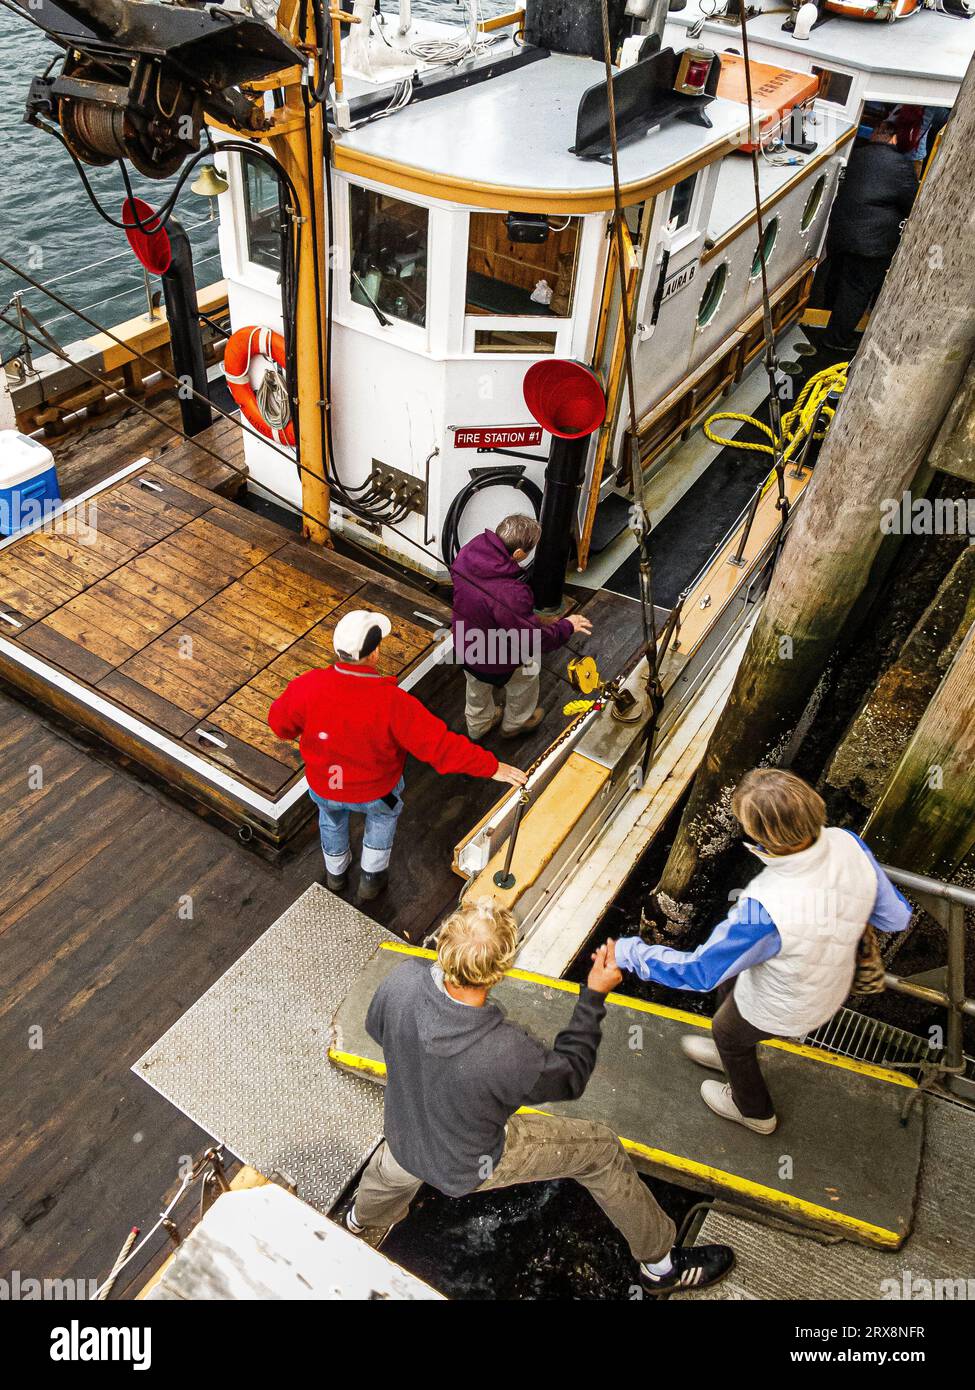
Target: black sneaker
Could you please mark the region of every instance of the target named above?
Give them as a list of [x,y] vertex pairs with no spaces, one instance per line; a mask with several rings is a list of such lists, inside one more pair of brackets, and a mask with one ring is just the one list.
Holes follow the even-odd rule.
[[324,873],[315,881],[324,886],[330,891],[337,894],[344,892],[348,885],[348,870],[338,875],[334,875],[326,869]]
[[374,874],[363,871],[360,875],[357,897],[358,903],[369,902],[376,898],[385,890],[388,880],[388,871],[384,870]]
[[717,1283],[729,1273],[736,1263],[733,1248],[725,1245],[704,1245],[694,1247],[676,1246],[671,1250],[672,1268],[668,1274],[657,1277],[650,1275],[642,1264],[639,1268],[641,1284],[645,1293],[654,1296],[693,1289],[701,1289]]

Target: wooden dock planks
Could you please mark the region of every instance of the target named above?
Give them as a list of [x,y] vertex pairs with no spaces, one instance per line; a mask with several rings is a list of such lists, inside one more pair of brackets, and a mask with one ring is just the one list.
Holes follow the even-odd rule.
[[[150,461],[76,508],[69,508],[51,524],[0,549],[0,636],[51,666],[49,680],[33,672],[29,682],[16,661],[0,657],[0,669],[8,680],[93,728],[84,702],[64,692],[64,674],[146,727],[138,737],[122,726],[109,734],[112,744],[203,801],[210,799],[205,777],[187,773],[179,756],[166,754],[165,740],[176,740],[212,768],[232,772],[242,787],[274,800],[301,774],[297,748],[276,739],[266,724],[269,704],[297,674],[333,659],[331,635],[341,615],[357,607],[374,608],[390,615],[394,630],[383,649],[383,670],[398,675],[423,658],[448,616],[442,606],[395,583],[379,584],[371,570],[336,555],[319,555],[297,542],[292,532],[247,511],[159,461]],[[234,799],[224,784],[212,797],[222,815]],[[101,717],[97,732],[112,730],[111,718]],[[233,813],[246,814],[247,795]]]

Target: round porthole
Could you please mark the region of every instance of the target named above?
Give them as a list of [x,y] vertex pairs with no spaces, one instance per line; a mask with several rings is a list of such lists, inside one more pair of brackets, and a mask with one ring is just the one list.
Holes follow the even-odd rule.
[[821,175],[817,179],[809,193],[802,215],[799,229],[804,233],[809,230],[821,207],[826,185],[826,175]]
[[700,301],[697,316],[698,327],[706,327],[713,319],[719,306],[726,284],[728,276],[728,267],[726,263],[722,262],[709,277]]
[[767,267],[775,245],[779,229],[779,217],[773,217],[765,226],[760,246],[756,250],[753,260],[750,274],[752,278],[758,277],[761,273],[763,263]]

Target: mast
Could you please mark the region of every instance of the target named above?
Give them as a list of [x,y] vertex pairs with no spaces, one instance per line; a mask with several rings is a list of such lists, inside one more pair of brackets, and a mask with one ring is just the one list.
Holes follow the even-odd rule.
[[329,546],[329,488],[327,477],[326,383],[324,366],[328,329],[326,302],[326,245],[330,230],[325,227],[324,104],[309,99],[318,82],[322,56],[317,43],[313,9],[308,0],[283,0],[278,11],[278,27],[289,31],[307,58],[306,70],[292,69],[285,91],[284,118],[267,143],[293,181],[298,194],[301,220],[295,237],[300,249],[294,330],[298,346],[296,391],[298,411],[296,430],[299,452],[304,537],[313,542]]

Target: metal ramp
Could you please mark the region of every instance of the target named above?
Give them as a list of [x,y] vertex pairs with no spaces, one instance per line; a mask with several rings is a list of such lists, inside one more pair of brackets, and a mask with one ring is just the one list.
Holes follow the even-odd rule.
[[[923,1138],[923,1102],[911,1106],[906,1124],[900,1123],[904,1104],[916,1083],[899,1072],[799,1044],[764,1043],[764,1062],[781,1121],[772,1138],[755,1135],[710,1113],[697,1094],[703,1073],[678,1050],[679,1035],[689,1029],[709,1029],[710,1019],[612,993],[608,1006],[598,1064],[582,1099],[551,1106],[552,1111],[603,1122],[615,1130],[641,1170],[672,1182],[717,1195],[779,1218],[868,1245],[898,1248],[911,1230]],[[432,958],[432,953],[387,940],[367,962],[336,1014],[330,1058],[341,1069],[382,1082],[386,1074],[381,1052],[364,1030],[365,1013],[375,989],[406,955]],[[550,1042],[571,1014],[578,985],[514,969],[493,993],[512,1021]]]
[[269,1176],[277,1172],[295,1181],[298,1196],[326,1214],[378,1142],[382,1131],[382,1098],[373,1085],[326,1065],[330,1022],[335,1009],[388,933],[350,904],[314,883],[131,1068],[235,1156]]
[[[736,1248],[736,1266],[730,1277],[714,1288],[678,1297],[714,1301],[763,1300],[818,1300],[971,1301],[975,1296],[975,1190],[970,1179],[971,1156],[975,1146],[975,1112],[947,1099],[929,1095],[917,1204],[912,1232],[899,1249],[856,1249],[844,1242],[827,1242],[812,1233],[800,1234],[753,1221],[747,1213],[716,1205],[705,1217],[694,1243],[725,1242]],[[879,1144],[874,1151],[875,1162],[886,1161]]]

